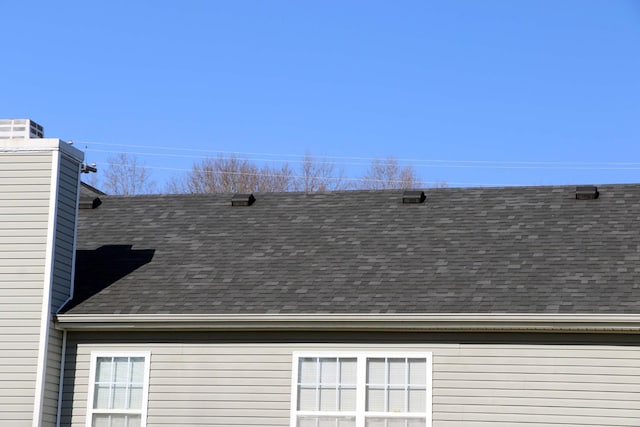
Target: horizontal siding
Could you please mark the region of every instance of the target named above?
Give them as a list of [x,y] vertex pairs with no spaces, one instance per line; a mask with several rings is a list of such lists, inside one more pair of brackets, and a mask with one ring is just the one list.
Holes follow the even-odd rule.
[[0,157],[0,349],[0,426],[31,426],[34,400],[43,285],[50,190],[52,153],[3,153]]
[[240,343],[200,342],[186,343],[145,341],[143,335],[138,335],[140,342],[115,343],[99,342],[85,343],[82,335],[71,336],[65,374],[63,426],[83,426],[85,421],[89,363],[91,351],[151,351],[148,426],[289,426],[292,352],[297,351],[431,351],[433,355],[433,427],[540,426],[640,426],[640,347],[608,345],[507,344],[405,343],[364,344],[294,343]]

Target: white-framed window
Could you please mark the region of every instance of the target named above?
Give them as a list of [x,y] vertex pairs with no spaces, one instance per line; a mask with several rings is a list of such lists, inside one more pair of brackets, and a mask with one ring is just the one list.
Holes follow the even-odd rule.
[[92,352],[91,359],[88,396],[87,427],[146,427],[149,380],[150,352]]
[[415,353],[349,352],[297,352],[293,353],[291,427],[431,427],[432,377],[432,354],[428,352]]

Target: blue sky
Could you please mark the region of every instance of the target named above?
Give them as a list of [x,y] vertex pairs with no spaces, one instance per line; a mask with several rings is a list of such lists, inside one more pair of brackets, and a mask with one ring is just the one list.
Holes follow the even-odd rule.
[[313,1],[57,1],[6,2],[2,7],[0,86],[0,118],[32,118],[44,126],[46,136],[71,140],[87,153],[87,160],[104,169],[108,157],[122,151],[137,153],[159,183],[189,167],[202,156],[231,151],[252,159],[296,160],[307,152],[332,157],[350,176],[360,175],[367,158],[394,156],[413,165],[425,181],[444,181],[453,186],[567,184],[640,182],[640,1],[633,0]]

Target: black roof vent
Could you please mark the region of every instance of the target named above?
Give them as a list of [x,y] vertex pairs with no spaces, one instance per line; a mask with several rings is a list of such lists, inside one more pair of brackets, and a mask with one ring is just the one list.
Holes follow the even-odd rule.
[[95,209],[101,205],[102,201],[97,197],[81,197],[79,203],[79,208],[82,209]]
[[252,205],[255,201],[256,200],[252,193],[237,193],[232,197],[231,204],[233,206],[248,206]]
[[599,193],[596,186],[577,186],[576,189],[576,196],[575,196],[577,200],[581,200],[598,199]]
[[410,191],[406,191],[403,193],[402,202],[403,204],[418,203],[423,203],[426,198],[426,197],[423,191],[417,190],[412,190]]

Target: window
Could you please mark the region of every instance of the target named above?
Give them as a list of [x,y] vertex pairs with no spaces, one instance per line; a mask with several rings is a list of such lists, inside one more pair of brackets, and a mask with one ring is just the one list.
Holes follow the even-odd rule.
[[373,353],[363,354],[341,353],[295,353],[293,361],[291,427],[431,427],[431,353]]
[[91,361],[90,384],[88,399],[87,427],[142,427],[146,425],[149,367],[150,353],[93,353]]

